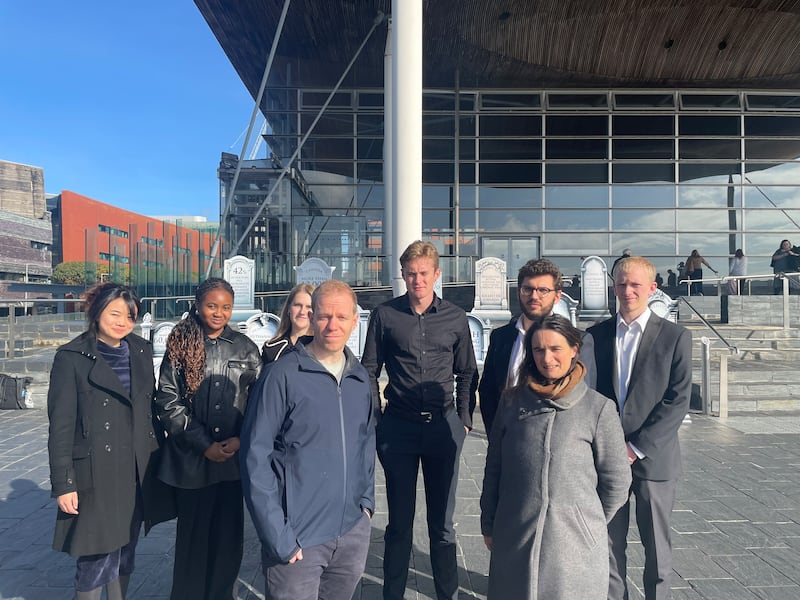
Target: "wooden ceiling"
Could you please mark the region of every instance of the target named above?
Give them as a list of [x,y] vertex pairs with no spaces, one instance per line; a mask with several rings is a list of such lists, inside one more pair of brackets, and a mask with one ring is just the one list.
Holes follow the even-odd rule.
[[[424,0],[424,87],[453,88],[457,76],[461,87],[517,88],[592,87],[800,89],[800,0]],[[306,87],[330,87],[336,82],[380,12],[391,14],[391,0],[292,0],[272,73],[271,85],[291,84]],[[194,0],[236,70],[253,96],[257,93],[284,0]],[[386,27],[376,29],[347,81],[346,86],[382,87]]]

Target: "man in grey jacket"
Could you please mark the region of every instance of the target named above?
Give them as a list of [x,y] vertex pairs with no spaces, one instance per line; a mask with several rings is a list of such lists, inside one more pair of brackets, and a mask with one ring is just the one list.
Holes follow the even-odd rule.
[[266,597],[272,600],[350,600],[364,568],[369,545],[371,516],[374,510],[375,427],[368,373],[345,345],[358,320],[356,296],[347,284],[332,280],[321,283],[312,296],[314,338],[306,345],[301,344],[265,369],[265,374],[252,391],[241,439],[242,480],[245,498],[262,545]]

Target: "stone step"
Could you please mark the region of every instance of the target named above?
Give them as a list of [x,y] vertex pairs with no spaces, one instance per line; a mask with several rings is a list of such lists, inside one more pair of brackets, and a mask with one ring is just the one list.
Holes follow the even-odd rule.
[[[800,411],[800,397],[787,397],[755,398],[748,396],[729,395],[728,404],[729,413],[795,413]],[[714,401],[714,408],[717,408],[715,396]]]
[[[796,374],[784,371],[765,371],[761,377],[756,377],[748,373],[742,373],[730,370],[728,372],[728,384],[730,393],[733,393],[734,386],[746,386],[750,388],[750,393],[763,395],[776,392],[776,390],[766,389],[770,386],[791,386],[792,391],[790,395],[800,395],[800,382]],[[693,371],[693,375],[692,382],[702,386],[702,371]],[[712,371],[710,380],[712,387],[718,387],[719,383],[719,372]]]

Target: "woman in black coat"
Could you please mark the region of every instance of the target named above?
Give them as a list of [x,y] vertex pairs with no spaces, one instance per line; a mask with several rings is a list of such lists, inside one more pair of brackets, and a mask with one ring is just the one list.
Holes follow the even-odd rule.
[[152,349],[149,342],[131,333],[140,308],[139,300],[131,289],[116,283],[104,283],[90,290],[86,296],[87,331],[58,349],[52,366],[48,398],[49,435],[48,446],[53,498],[57,498],[58,510],[53,548],[77,557],[75,587],[77,600],[99,599],[104,587],[109,600],[123,600],[134,565],[135,548],[145,513],[143,498],[152,479],[150,472],[158,445],[152,419],[154,384]]

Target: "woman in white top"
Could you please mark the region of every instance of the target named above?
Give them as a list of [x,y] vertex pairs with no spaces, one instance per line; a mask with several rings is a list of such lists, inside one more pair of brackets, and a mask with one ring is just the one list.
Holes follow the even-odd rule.
[[[747,260],[741,249],[737,249],[734,256],[729,259],[729,276],[741,276],[746,274],[747,266]],[[745,280],[738,279],[728,280],[728,291],[729,295],[736,295],[740,293],[740,289],[744,285]]]

